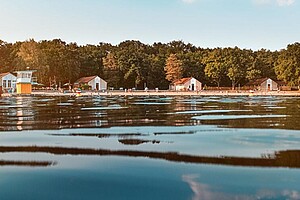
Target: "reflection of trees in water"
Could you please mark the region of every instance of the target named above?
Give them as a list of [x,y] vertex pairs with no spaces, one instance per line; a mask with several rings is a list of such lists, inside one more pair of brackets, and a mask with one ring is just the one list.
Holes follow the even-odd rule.
[[0,152],[3,153],[16,152],[39,153],[48,153],[58,155],[87,155],[110,156],[117,156],[140,157],[144,157],[156,159],[161,159],[176,162],[194,163],[203,164],[232,165],[231,166],[258,167],[281,167],[300,168],[300,150],[294,150],[280,151],[273,154],[268,154],[264,155],[260,158],[234,157],[227,156],[211,157],[180,154],[176,152],[157,152],[145,151],[123,150],[90,149],[88,148],[76,148],[54,147],[30,146],[14,146],[8,147],[0,146]]
[[0,160],[0,166],[19,166],[36,167],[44,167],[56,165],[56,162],[46,161],[12,161],[4,160]]
[[[193,96],[189,97],[178,97],[170,99],[162,97],[140,96],[142,97],[132,97],[128,95],[127,97],[101,97],[97,96],[83,97],[78,98],[74,97],[51,97],[49,100],[44,97],[13,97],[9,99],[4,99],[0,101],[0,130],[21,130],[44,129],[83,128],[102,127],[125,126],[141,126],[145,125],[156,126],[196,125],[203,124],[223,125],[227,127],[242,128],[276,128],[295,129],[300,130],[300,124],[299,99],[295,98],[285,98],[280,100],[279,97],[266,98],[258,97],[220,97],[216,98],[210,97]],[[173,114],[178,111],[198,111],[205,110],[211,111],[216,110],[253,110],[250,114],[257,115],[286,115],[288,117],[267,119],[246,119],[224,120],[205,120],[197,121],[190,118],[196,114]],[[104,108],[100,110],[82,110],[82,108]],[[233,115],[239,115],[246,112],[234,112]],[[117,106],[127,109],[112,109]],[[197,115],[204,115],[202,112]]]

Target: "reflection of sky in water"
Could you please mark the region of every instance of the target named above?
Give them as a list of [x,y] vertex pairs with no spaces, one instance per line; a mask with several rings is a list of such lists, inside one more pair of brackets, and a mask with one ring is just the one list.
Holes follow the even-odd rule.
[[[270,153],[281,150],[290,149],[299,149],[300,143],[300,131],[295,131],[274,129],[270,130],[266,129],[243,129],[217,128],[214,126],[189,126],[167,127],[145,127],[122,127],[83,129],[70,129],[39,131],[7,132],[1,134],[0,146],[30,146],[34,145],[41,146],[54,146],[69,147],[92,148],[98,148],[116,150],[120,149],[148,151],[171,152],[178,152],[186,154],[216,156],[236,156],[259,157],[263,154]],[[153,141],[160,141],[159,144],[146,143],[138,145],[124,145],[117,140],[120,138],[137,139]],[[103,137],[91,136],[88,134],[108,134],[108,137]],[[77,134],[81,136],[68,136],[68,134]],[[140,135],[134,135],[124,136],[124,134],[133,134],[135,133]],[[109,135],[114,134],[114,137]]]
[[[64,159],[73,164],[66,166],[57,165],[50,168],[12,168],[8,167],[0,168],[0,184],[1,188],[0,193],[2,199],[65,199],[69,198],[74,199],[185,199],[205,200],[218,199],[257,199],[260,197],[264,199],[299,199],[299,189],[297,184],[300,178],[299,170],[289,169],[265,169],[253,168],[225,167],[209,165],[200,165],[177,163],[141,158],[107,157],[80,157],[76,159],[71,156],[66,156]],[[13,184],[14,189],[10,189]]]
[[[188,175],[183,175],[182,180],[187,183],[194,194],[192,198],[194,200],[213,200],[218,199],[227,200],[238,199],[245,200],[268,199],[285,199],[296,200],[300,199],[300,190],[292,189],[287,189],[277,190],[277,188],[271,188],[273,189],[268,188],[268,183],[260,188],[262,189],[253,188],[255,191],[251,193],[246,192],[234,193],[234,191],[222,191],[222,187],[217,187],[213,185],[204,184],[198,181],[202,179],[199,175],[191,174]],[[247,185],[247,183],[242,183],[241,186]],[[286,186],[287,188],[290,186]],[[262,183],[257,183],[260,184]]]

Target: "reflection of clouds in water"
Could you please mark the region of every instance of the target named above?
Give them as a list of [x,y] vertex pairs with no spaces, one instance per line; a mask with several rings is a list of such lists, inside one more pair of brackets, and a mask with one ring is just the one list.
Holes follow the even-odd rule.
[[229,200],[233,199],[238,200],[242,200],[267,199],[273,199],[282,198],[292,200],[300,200],[300,194],[298,191],[292,190],[284,190],[280,192],[277,192],[273,190],[269,190],[265,189],[258,191],[256,194],[252,195],[242,195],[240,194],[236,195],[232,194],[228,194],[220,192],[213,191],[212,189],[213,188],[208,185],[200,183],[196,180],[200,176],[193,174],[189,175],[184,175],[182,176],[182,180],[188,184],[193,192],[194,193],[193,200],[212,200],[216,199]]
[[294,191],[284,190],[282,193],[282,194],[284,197],[288,197],[288,199],[293,200],[299,200],[300,198],[300,193],[298,191],[292,190]]
[[257,193],[257,197],[258,199],[262,199],[266,198],[271,199],[282,198],[292,200],[300,200],[300,193],[298,191],[292,190],[284,190],[280,192],[278,192],[270,190],[264,189],[265,190],[261,190]]
[[187,182],[194,193],[194,195],[193,200],[199,200],[212,199],[212,194],[209,190],[209,186],[204,184],[199,183],[195,180],[198,178],[198,175],[183,175],[182,177],[183,181]]

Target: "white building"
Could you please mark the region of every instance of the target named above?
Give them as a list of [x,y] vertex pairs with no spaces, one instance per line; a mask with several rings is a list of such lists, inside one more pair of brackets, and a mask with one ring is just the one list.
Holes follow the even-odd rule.
[[2,89],[5,90],[9,90],[14,91],[16,88],[16,83],[17,77],[12,74],[8,72],[6,73],[4,73],[0,74],[0,86],[2,86]]
[[91,76],[87,77],[83,77],[74,82],[74,86],[77,87],[83,87],[88,86],[88,89],[93,90],[106,90],[107,88],[107,82],[102,79],[98,76]]
[[183,78],[179,80],[175,81],[170,85],[170,89],[172,90],[181,91],[197,91],[202,90],[202,83],[196,79],[192,77],[188,78]]
[[245,85],[246,87],[250,87],[250,89],[253,89],[261,91],[267,91],[278,90],[280,85],[275,81],[269,78],[261,78],[250,82]]

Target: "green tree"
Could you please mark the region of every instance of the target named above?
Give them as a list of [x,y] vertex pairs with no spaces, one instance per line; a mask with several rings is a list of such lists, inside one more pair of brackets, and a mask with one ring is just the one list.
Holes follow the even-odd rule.
[[275,71],[279,80],[282,80],[287,83],[291,86],[299,86],[300,84],[300,43],[295,43],[290,45],[289,46],[288,44],[287,49],[281,51],[278,58],[277,62],[275,64]]
[[246,50],[242,50],[236,47],[232,49],[232,48],[225,49],[226,53],[225,63],[227,67],[227,75],[231,81],[232,85],[232,89],[235,89],[236,85],[243,79],[246,77],[246,72],[247,68],[251,65],[251,52],[249,52]]
[[203,59],[205,58],[206,54],[204,51],[200,50],[199,50],[195,52],[190,52],[186,53],[181,56],[180,55],[183,65],[183,77],[193,77],[201,81],[201,82],[205,81],[205,75],[204,70],[205,66],[203,63]]
[[224,78],[226,71],[226,67],[225,56],[222,49],[220,48],[216,48],[218,49],[215,49],[211,52],[208,55],[203,61],[204,66],[205,64],[205,70],[204,68],[205,75],[215,83],[216,83],[219,89],[222,78]]
[[14,71],[15,69],[15,68],[13,64],[14,60],[16,56],[15,55],[14,48],[12,44],[5,42],[1,40],[0,41],[0,73],[5,72]]
[[253,80],[258,78],[267,77],[274,79],[276,79],[276,77],[274,69],[274,64],[277,59],[277,52],[272,52],[268,50],[262,49],[252,53],[253,57],[252,55],[253,60],[251,65],[247,68],[246,76],[247,80]]
[[103,58],[104,76],[106,80],[109,84],[109,86],[116,87],[118,87],[120,84],[120,74],[119,76],[120,70],[117,64],[117,60],[114,54],[115,53],[109,52],[106,57]]
[[126,41],[118,44],[118,50],[116,53],[117,60],[117,64],[120,69],[120,75],[122,86],[130,88],[130,87],[143,88],[144,85],[147,84],[147,81],[150,65],[149,57],[147,52],[149,47],[145,45],[138,41]]

